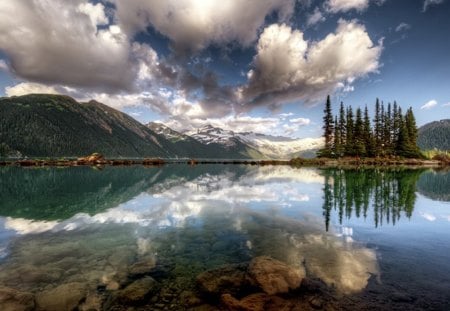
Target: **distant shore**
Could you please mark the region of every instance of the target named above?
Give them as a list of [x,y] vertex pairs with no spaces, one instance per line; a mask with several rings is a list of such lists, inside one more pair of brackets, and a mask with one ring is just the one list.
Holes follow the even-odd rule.
[[134,165],[153,166],[160,166],[170,164],[185,164],[193,166],[195,165],[210,164],[239,165],[265,166],[270,165],[287,165],[295,167],[307,166],[328,167],[406,167],[449,167],[450,163],[445,161],[417,159],[370,158],[344,158],[340,159],[318,158],[309,159],[297,158],[289,160],[256,160],[216,159],[166,159],[154,158],[132,159],[113,159],[97,158],[91,159],[87,158],[69,159],[29,159],[7,160],[0,160],[0,166],[39,167],[60,167],[83,166],[130,166]]

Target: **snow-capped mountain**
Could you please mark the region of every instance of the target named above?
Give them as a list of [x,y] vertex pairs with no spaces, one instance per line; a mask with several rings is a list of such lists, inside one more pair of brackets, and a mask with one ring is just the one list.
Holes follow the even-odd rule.
[[296,139],[279,136],[273,136],[249,132],[244,132],[240,133],[207,125],[194,131],[187,132],[186,134],[195,139],[207,145],[212,143],[219,144],[229,147],[233,147],[240,143],[246,145],[251,148],[256,150],[266,157],[271,158],[291,158],[297,156],[314,156],[315,152],[323,146],[323,138],[312,138]]
[[186,134],[195,139],[207,145],[212,144],[219,144],[230,147],[235,146],[239,139],[239,135],[233,131],[221,129],[221,128],[214,127],[210,125],[205,126],[200,128],[192,131],[187,132]]
[[299,156],[306,157],[311,157],[315,156],[315,152],[323,146],[323,138],[315,138],[295,139],[287,137],[266,135],[250,132],[236,132],[207,125],[197,129],[183,133],[178,132],[160,123],[151,122],[147,126],[158,134],[162,135],[167,139],[175,144],[184,150],[188,147],[191,151],[188,156],[210,158],[259,158],[282,159],[288,159]]
[[173,142],[180,141],[189,140],[189,136],[176,131],[165,125],[161,123],[155,122],[151,122],[147,124],[147,127],[154,131],[156,133],[162,135],[167,139]]
[[287,137],[277,136],[273,136],[255,133],[239,133],[238,136],[240,140],[253,147],[263,154],[271,158],[290,158],[298,156],[307,157],[313,157],[316,151],[323,147],[323,138],[313,138],[295,139]]

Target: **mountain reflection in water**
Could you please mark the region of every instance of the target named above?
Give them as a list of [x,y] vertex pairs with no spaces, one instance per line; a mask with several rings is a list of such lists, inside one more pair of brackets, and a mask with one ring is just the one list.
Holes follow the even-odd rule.
[[[213,308],[230,308],[221,293],[206,292],[198,282],[200,275],[208,270],[217,274],[224,265],[231,269],[257,258],[270,258],[278,260],[292,269],[304,269],[307,275],[301,287],[290,294],[276,295],[287,306],[332,308],[346,305],[348,309],[370,308],[381,309],[388,306],[382,304],[393,291],[397,298],[389,300],[389,306],[424,308],[425,304],[438,309],[448,305],[449,297],[438,289],[450,282],[441,272],[450,270],[447,256],[427,240],[430,255],[422,258],[402,258],[389,247],[405,241],[405,236],[414,236],[408,229],[411,222],[424,229],[422,238],[427,238],[427,230],[439,230],[437,236],[449,231],[450,211],[446,212],[444,203],[431,210],[424,209],[421,202],[430,200],[433,187],[418,195],[416,183],[427,184],[434,173],[422,170],[392,169],[349,170],[305,168],[297,169],[285,166],[258,167],[207,165],[192,167],[181,165],[169,165],[159,168],[127,167],[123,168],[109,167],[99,170],[87,168],[43,169],[24,169],[12,167],[0,169],[0,245],[4,258],[0,266],[0,283],[9,288],[32,295],[38,309],[46,302],[45,295],[63,292],[66,284],[78,284],[82,293],[79,309],[93,307],[86,302],[96,301],[104,308],[125,308],[131,302],[121,298],[128,287],[151,276],[158,283],[157,290],[137,304],[149,307],[174,305],[175,310],[209,305]],[[439,276],[430,266],[428,279],[405,279],[398,269],[386,275],[394,265],[396,258],[412,267],[434,260],[441,268]],[[151,262],[151,266],[143,275],[132,272],[134,265]],[[440,278],[440,285],[428,287],[431,292],[423,297],[417,294],[429,285],[429,280]],[[252,285],[243,297],[233,297],[245,304],[246,295],[259,291]],[[266,309],[273,308],[274,299],[265,297],[263,302]],[[186,291],[195,302],[191,306],[186,300]],[[421,247],[425,240],[416,240],[414,247]],[[442,248],[445,234],[436,243]],[[403,285],[416,282],[410,290]],[[428,226],[434,216],[434,228]]]

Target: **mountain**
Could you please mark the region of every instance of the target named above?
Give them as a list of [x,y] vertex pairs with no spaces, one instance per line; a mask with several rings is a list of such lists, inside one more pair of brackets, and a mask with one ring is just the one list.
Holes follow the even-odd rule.
[[181,158],[251,159],[283,158],[287,159],[296,156],[313,156],[322,143],[322,139],[295,139],[258,134],[249,132],[241,133],[225,130],[208,125],[189,133],[180,133],[160,123],[151,123],[144,125],[126,114],[95,101],[81,103],[68,96],[41,94],[32,94],[28,95],[0,98],[0,156],[57,157],[76,157],[98,152],[108,157],[148,157]]
[[176,155],[172,143],[129,116],[103,104],[93,101],[85,103],[80,103],[68,96],[39,94],[31,94],[23,96],[4,98],[0,98],[0,150],[4,153],[37,157],[60,156],[78,156],[98,152],[107,156],[142,157],[172,157]]
[[273,136],[249,132],[244,132],[240,133],[207,125],[196,130],[186,133],[191,137],[207,145],[221,145],[225,146],[229,149],[238,148],[245,148],[252,151],[253,157],[272,158],[290,158],[299,156],[306,157],[314,157],[316,151],[322,147],[323,143],[321,138],[294,139],[280,136]]
[[423,150],[437,149],[442,150],[450,150],[450,119],[443,119],[445,120],[436,121],[426,124],[419,128],[417,144]]
[[[208,125],[198,130],[192,135],[189,133],[181,133],[174,130],[161,123],[150,122],[147,126],[155,132],[161,135],[174,144],[175,149],[180,157],[210,158],[233,159],[258,158],[265,158],[265,156],[251,146],[246,144],[240,140],[227,136],[226,131]],[[220,136],[227,137],[221,140]],[[218,134],[219,131],[223,134]]]

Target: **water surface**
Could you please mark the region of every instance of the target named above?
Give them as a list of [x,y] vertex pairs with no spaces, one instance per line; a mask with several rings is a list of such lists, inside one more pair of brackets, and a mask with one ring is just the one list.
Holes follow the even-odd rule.
[[[231,165],[167,165],[160,168],[131,167],[94,169],[86,167],[32,169],[9,167],[0,169],[0,293],[8,292],[8,298],[0,298],[3,308],[23,306],[39,309],[103,309],[124,310],[131,304],[137,309],[206,310],[231,308],[224,295],[229,294],[241,302],[253,293],[254,305],[268,310],[325,309],[370,310],[450,310],[450,173],[444,171],[393,169],[346,170],[304,168],[298,169],[285,166],[254,167]],[[306,274],[300,286],[285,293],[263,294],[261,287],[235,283],[216,291],[206,291],[200,280],[208,270],[218,279],[224,278],[224,266],[231,275],[240,269],[249,269],[249,262],[264,255],[294,270],[303,269]],[[142,297],[131,297],[127,289],[143,290],[139,286],[147,288]]]

